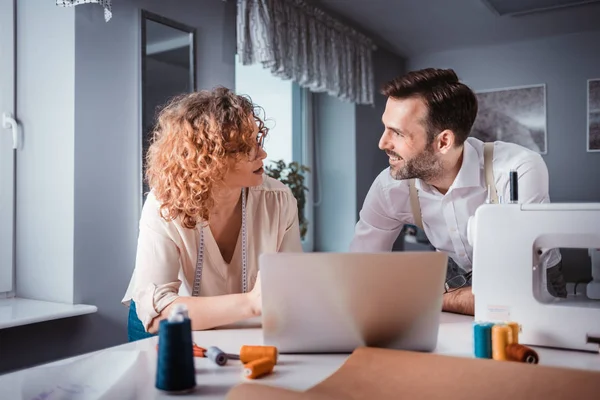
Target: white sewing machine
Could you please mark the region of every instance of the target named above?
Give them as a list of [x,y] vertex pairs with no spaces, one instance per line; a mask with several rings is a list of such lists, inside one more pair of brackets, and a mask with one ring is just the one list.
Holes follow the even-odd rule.
[[[468,237],[473,249],[473,264],[472,289],[475,299],[475,320],[495,322],[509,320],[521,324],[519,339],[521,344],[593,351],[598,352],[600,343],[600,254],[597,250],[600,246],[600,203],[546,204],[488,204],[480,206],[469,222]],[[537,267],[542,249],[577,248],[597,249],[590,251],[593,265],[593,281],[578,295],[571,293],[564,299],[554,298],[547,290],[545,269]]]

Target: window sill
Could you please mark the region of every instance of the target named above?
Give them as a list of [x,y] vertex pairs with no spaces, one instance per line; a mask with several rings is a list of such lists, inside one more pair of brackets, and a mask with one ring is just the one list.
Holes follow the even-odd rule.
[[78,316],[97,312],[97,307],[92,305],[58,303],[43,301],[20,298],[11,298],[7,299],[0,299],[0,329],[4,329],[8,328],[64,318]]

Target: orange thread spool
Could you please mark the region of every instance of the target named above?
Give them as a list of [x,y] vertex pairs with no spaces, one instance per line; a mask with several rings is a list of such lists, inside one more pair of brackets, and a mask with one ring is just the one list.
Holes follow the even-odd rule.
[[512,339],[512,331],[510,327],[506,325],[494,325],[492,328],[492,357],[494,360],[507,361],[506,349],[507,345],[511,343]]
[[506,355],[508,360],[522,362],[532,364],[537,364],[539,361],[539,357],[536,351],[526,346],[519,344],[514,343],[510,344],[506,347]]
[[264,358],[268,358],[272,360],[273,364],[277,364],[278,354],[278,349],[273,346],[251,346],[243,345],[240,350],[240,358],[241,362],[245,364],[250,362]]
[[251,379],[255,379],[265,375],[271,373],[273,369],[275,364],[271,358],[265,357],[250,362],[244,365],[244,374],[247,378]]
[[518,341],[519,335],[520,327],[518,323],[514,322],[510,322],[507,324],[511,329],[511,335],[512,333],[510,344],[517,344],[520,342]]

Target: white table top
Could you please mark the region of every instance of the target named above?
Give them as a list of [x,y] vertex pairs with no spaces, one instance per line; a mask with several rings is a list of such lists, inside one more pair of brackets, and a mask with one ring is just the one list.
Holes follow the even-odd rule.
[[[165,399],[182,397],[161,392],[154,388],[157,358],[156,345],[158,339],[154,337],[146,340],[125,344],[74,358],[0,376],[0,399],[51,400],[61,398],[59,394],[69,391],[73,399]],[[229,361],[226,366],[220,367],[205,358],[195,358],[198,390],[187,397],[209,399],[222,399],[231,388],[244,381],[278,386],[300,390],[308,389],[326,378],[338,369],[348,356],[343,354],[307,355],[293,355],[281,354],[273,374],[258,380],[248,381],[242,375],[242,369],[239,361]],[[454,356],[472,357],[472,317],[442,313],[438,343],[435,353]],[[262,332],[257,328],[200,331],[193,333],[194,340],[199,346],[206,347],[214,345],[229,353],[238,353],[242,345],[262,344]],[[540,364],[600,371],[600,354],[560,350],[536,348],[540,358]]]

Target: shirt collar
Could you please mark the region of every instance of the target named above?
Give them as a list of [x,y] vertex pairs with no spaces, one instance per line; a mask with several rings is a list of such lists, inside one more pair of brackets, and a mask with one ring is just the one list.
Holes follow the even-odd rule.
[[450,189],[472,187],[479,187],[481,184],[481,160],[480,155],[476,149],[467,141],[465,141],[463,147],[463,158],[461,167]]
[[[472,187],[481,187],[481,176],[482,160],[478,151],[467,141],[465,141],[463,147],[463,158],[461,167],[453,183],[449,189],[448,192],[454,189]],[[417,188],[431,194],[440,194],[437,190],[419,179],[417,179]]]

